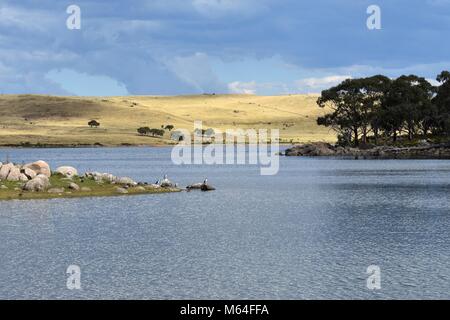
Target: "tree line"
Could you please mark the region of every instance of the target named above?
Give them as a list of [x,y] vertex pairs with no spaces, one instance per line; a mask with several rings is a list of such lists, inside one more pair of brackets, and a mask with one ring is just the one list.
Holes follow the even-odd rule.
[[163,129],[153,128],[145,127],[141,127],[137,129],[137,132],[141,135],[146,135],[159,136],[163,136],[165,132],[165,130]]
[[167,126],[161,125],[161,129],[157,128],[141,127],[137,129],[138,134],[140,135],[144,135],[161,136],[161,137],[165,134],[165,130],[171,131],[175,128],[174,127],[173,125],[165,125]]
[[396,79],[391,79],[382,75],[356,79],[348,79],[336,86],[322,92],[317,101],[318,106],[331,108],[332,112],[317,119],[318,125],[329,127],[335,130],[338,134],[338,144],[360,146],[372,141],[377,145],[381,139],[396,142],[399,136],[407,136],[408,141],[420,136],[450,136],[450,72],[444,71],[437,76],[438,86],[433,86],[425,78],[414,75],[403,75]]

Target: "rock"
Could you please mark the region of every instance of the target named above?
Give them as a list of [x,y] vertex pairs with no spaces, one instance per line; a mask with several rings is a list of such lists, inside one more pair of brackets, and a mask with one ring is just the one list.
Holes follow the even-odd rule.
[[118,177],[113,181],[117,184],[119,184],[129,186],[136,186],[137,184],[137,182],[136,182],[130,178],[126,177]]
[[186,189],[191,190],[201,190],[203,183],[196,183],[191,185],[190,185],[186,187]]
[[90,192],[93,190],[91,188],[87,187],[82,187],[81,190],[83,192]]
[[70,189],[75,191],[79,191],[80,189],[80,187],[75,183],[70,183],[68,187]]
[[41,174],[36,176],[36,177],[29,181],[23,186],[23,190],[30,191],[36,191],[38,192],[43,191],[49,188],[50,186],[49,178],[45,175]]
[[285,156],[332,156],[336,154],[336,148],[330,144],[322,142],[317,142],[315,143],[297,145],[285,151]]
[[117,178],[113,175],[108,173],[105,173],[101,175],[101,179],[107,182],[111,183],[115,181],[116,179]]
[[52,188],[47,191],[49,193],[56,194],[60,194],[64,193],[65,189],[63,188]]
[[[8,181],[20,181],[20,178],[21,174],[20,169],[14,166],[10,169],[10,171],[6,179]],[[27,180],[28,182],[28,179]]]
[[65,176],[69,178],[73,178],[74,176],[78,176],[78,171],[74,167],[68,166],[60,166],[62,167],[58,167],[55,172]]
[[113,175],[108,173],[88,172],[84,175],[88,178],[90,178],[100,183],[102,182],[106,182],[114,184],[119,184],[125,186],[129,186],[133,187],[138,185],[139,184],[132,179],[128,177],[117,177]]
[[119,187],[117,187],[116,190],[117,193],[122,194],[128,194],[128,191],[126,189]]
[[116,178],[114,175],[106,173],[92,172],[86,172],[85,175],[85,177],[92,179],[98,182],[102,182],[105,181],[110,183],[114,182]]
[[19,179],[19,181],[24,182],[28,182],[30,179],[25,174],[21,173]]
[[8,186],[2,185],[1,185],[0,188],[1,189],[5,190],[10,188],[6,187]]
[[42,174],[48,177],[52,176],[51,175],[51,172],[50,167],[45,161],[40,160],[33,163],[27,164],[23,167],[26,168],[28,168],[34,171],[37,175]]
[[202,183],[198,183],[192,184],[186,187],[187,190],[189,191],[193,190],[210,191],[216,190],[215,188],[207,183],[207,180],[206,180]]
[[216,190],[215,188],[207,184],[202,184],[201,189],[201,191],[212,191]]
[[142,186],[139,186],[134,189],[137,191],[143,192],[146,191],[146,188]]
[[0,169],[0,180],[6,180],[12,168],[15,168],[14,164],[10,163],[6,163],[8,164],[3,164]]
[[30,180],[36,177],[36,175],[37,175],[35,171],[34,171],[29,168],[22,168],[21,170],[22,174],[26,175],[29,180]]

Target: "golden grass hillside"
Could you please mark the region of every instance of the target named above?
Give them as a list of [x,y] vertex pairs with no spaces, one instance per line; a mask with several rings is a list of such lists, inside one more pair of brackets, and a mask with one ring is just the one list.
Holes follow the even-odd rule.
[[[65,97],[34,95],[0,95],[0,145],[90,145],[99,144],[108,146],[127,145],[161,145],[172,143],[168,132],[162,139],[138,135],[136,129],[140,127],[161,128],[161,125],[174,125],[175,129],[182,128],[193,130],[193,121],[202,119],[204,128],[229,129],[254,129],[263,128],[280,130],[281,142],[335,141],[335,134],[328,129],[317,125],[316,118],[326,112],[316,105],[317,95],[264,96],[244,95],[210,95],[165,97],[149,96],[105,97]],[[98,128],[91,128],[86,124],[94,118],[102,125]]]

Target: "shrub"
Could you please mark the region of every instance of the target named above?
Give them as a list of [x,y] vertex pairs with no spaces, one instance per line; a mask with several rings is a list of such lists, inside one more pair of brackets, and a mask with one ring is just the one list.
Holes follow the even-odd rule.
[[95,120],[92,120],[88,122],[88,124],[91,128],[94,127],[96,128],[100,126],[100,123]]

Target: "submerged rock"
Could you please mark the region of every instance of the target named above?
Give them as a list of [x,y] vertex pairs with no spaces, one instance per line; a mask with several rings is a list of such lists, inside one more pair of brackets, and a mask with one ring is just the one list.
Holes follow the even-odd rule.
[[212,191],[216,190],[215,188],[207,184],[203,184],[201,188],[201,191]]
[[188,185],[186,188],[186,189],[191,190],[201,190],[201,188],[203,184],[204,183],[196,183],[194,184]]
[[214,187],[208,184],[208,180],[206,178],[203,183],[198,183],[192,184],[186,187],[186,188],[188,191],[193,190],[210,191],[212,191],[216,190]]

